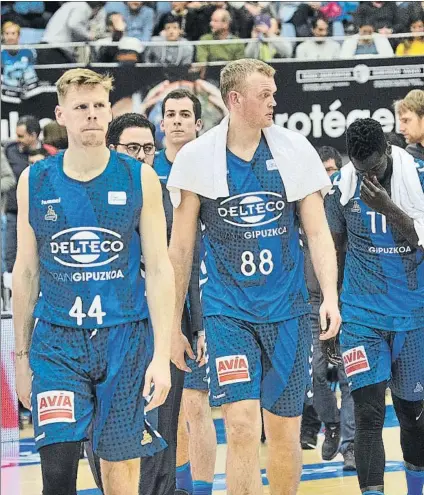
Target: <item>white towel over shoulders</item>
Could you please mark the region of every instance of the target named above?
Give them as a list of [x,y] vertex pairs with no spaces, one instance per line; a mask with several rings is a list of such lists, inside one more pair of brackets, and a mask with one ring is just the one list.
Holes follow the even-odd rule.
[[[229,120],[228,115],[216,126],[195,140],[185,145],[177,154],[167,184],[174,207],[178,207],[181,200],[181,190],[186,190],[211,199],[230,196],[227,179],[227,166],[226,145]],[[276,125],[263,129],[264,135],[274,160],[282,178],[285,188],[288,202],[298,201],[315,192],[320,191],[323,196],[330,190],[331,184],[324,167],[316,151],[306,138],[301,134]]]

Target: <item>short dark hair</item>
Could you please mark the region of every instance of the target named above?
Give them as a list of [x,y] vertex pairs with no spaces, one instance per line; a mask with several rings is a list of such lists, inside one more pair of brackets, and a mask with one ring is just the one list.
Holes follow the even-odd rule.
[[329,146],[323,146],[317,149],[317,151],[319,155],[322,162],[325,162],[331,159],[334,159],[337,169],[340,169],[342,166],[342,159],[341,155],[338,151],[338,150],[333,147]]
[[166,95],[162,102],[162,117],[165,113],[166,102],[170,99],[179,99],[188,98],[192,101],[195,118],[196,121],[201,118],[202,114],[202,110],[200,102],[198,98],[191,92],[185,89],[177,89],[172,91]]
[[168,24],[177,23],[181,28],[181,18],[180,16],[176,16],[170,13],[168,14],[166,14],[164,18],[163,25],[165,28],[166,24]]
[[407,145],[405,138],[403,135],[392,131],[392,132],[385,133],[386,138],[389,143],[395,146],[405,149]]
[[42,155],[45,157],[51,156],[45,148],[39,148],[37,149],[31,150],[28,152],[28,156],[33,156]]
[[109,126],[108,131],[106,137],[106,142],[107,146],[111,145],[115,145],[119,143],[122,134],[125,129],[133,127],[147,128],[151,130],[153,138],[155,140],[155,132],[156,130],[154,124],[150,122],[147,118],[140,114],[136,113],[126,113],[113,119]]
[[368,118],[355,120],[348,128],[346,132],[346,136],[347,152],[350,158],[354,158],[360,160],[364,160],[374,153],[384,154],[387,148],[387,141],[381,124],[375,120],[370,118]]
[[27,133],[32,134],[36,133],[37,138],[41,132],[41,128],[39,122],[37,118],[31,115],[24,116],[18,119],[17,126],[25,125]]
[[319,16],[313,18],[311,24],[313,29],[315,29],[317,26],[319,20],[324,21],[329,27],[329,20],[325,17],[323,15],[319,15]]

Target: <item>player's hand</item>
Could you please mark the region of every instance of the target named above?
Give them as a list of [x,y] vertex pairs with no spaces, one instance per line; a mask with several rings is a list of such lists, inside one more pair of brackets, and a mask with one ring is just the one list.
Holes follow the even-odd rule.
[[341,322],[341,317],[339,309],[337,297],[333,300],[324,300],[320,308],[320,321],[321,329],[320,340],[326,340],[330,339],[334,337],[338,334],[340,328]]
[[205,337],[206,336],[202,335],[198,337],[197,344],[197,355],[196,362],[199,363],[199,367],[203,367],[206,363],[205,358]]
[[147,398],[151,393],[152,387],[154,387],[153,393],[149,402],[145,409],[146,413],[153,409],[162,405],[165,401],[168,395],[171,385],[170,364],[169,359],[158,356],[154,356],[150,364],[147,369],[145,376],[145,383],[143,391],[143,396]]
[[191,369],[187,365],[185,360],[185,356],[186,352],[191,359],[195,360],[197,356],[195,356],[188,340],[180,330],[172,332],[171,345],[171,360],[174,365],[181,370],[187,372],[191,373]]
[[30,368],[28,355],[20,358],[16,357],[16,388],[18,397],[24,407],[30,410],[31,408],[31,398],[30,400],[32,385],[32,372]]
[[374,175],[371,180],[365,176],[364,176],[361,184],[360,197],[363,202],[368,206],[379,213],[384,214],[393,202],[390,197],[388,193],[378,181]]

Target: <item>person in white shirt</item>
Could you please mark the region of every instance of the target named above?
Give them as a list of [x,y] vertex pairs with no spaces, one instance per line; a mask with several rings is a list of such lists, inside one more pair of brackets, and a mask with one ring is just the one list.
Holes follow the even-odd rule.
[[331,39],[327,38],[329,30],[329,26],[328,22],[325,18],[319,17],[312,20],[312,33],[314,38],[301,43],[296,50],[296,59],[313,60],[335,59],[339,58],[340,48],[339,43]]

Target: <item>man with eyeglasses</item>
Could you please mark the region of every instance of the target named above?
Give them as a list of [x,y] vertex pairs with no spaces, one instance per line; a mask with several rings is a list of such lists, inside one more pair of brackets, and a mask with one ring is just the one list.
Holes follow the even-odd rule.
[[156,148],[155,145],[155,126],[141,114],[133,113],[127,113],[118,117],[111,122],[106,138],[107,144],[109,148],[118,152],[127,154],[148,165],[153,166]]

